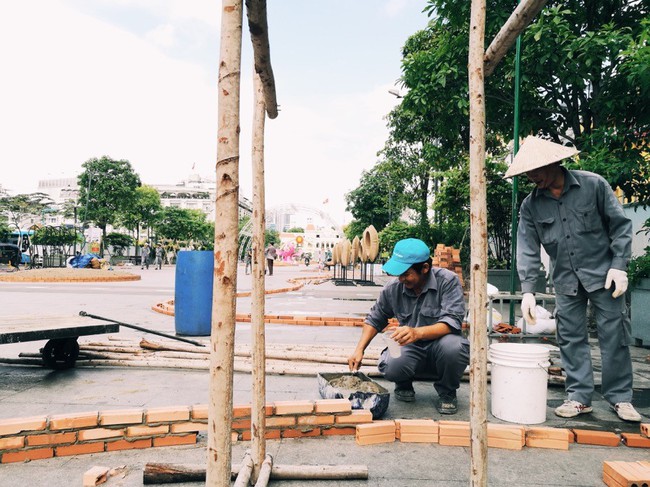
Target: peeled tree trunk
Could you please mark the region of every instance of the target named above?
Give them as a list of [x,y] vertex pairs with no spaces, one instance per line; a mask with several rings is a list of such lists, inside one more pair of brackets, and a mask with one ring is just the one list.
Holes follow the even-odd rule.
[[469,74],[470,130],[470,204],[471,252],[471,287],[469,301],[470,316],[472,325],[470,329],[470,426],[471,436],[470,453],[471,457],[470,486],[487,486],[487,324],[486,310],[488,306],[487,295],[487,199],[485,165],[485,104],[484,81],[484,44],[486,9],[485,0],[472,0],[471,7],[468,68]]
[[233,377],[237,273],[239,174],[240,81],[243,7],[242,0],[222,0],[220,55],[218,85],[218,119],[216,177],[214,268],[210,368],[210,388],[208,408],[208,434],[206,486],[230,486],[232,447],[230,435],[232,419]]

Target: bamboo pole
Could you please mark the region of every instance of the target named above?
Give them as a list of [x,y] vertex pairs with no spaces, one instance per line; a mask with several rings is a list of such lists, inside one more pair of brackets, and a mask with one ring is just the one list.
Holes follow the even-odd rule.
[[487,49],[483,58],[484,66],[484,76],[487,77],[491,75],[498,64],[513,44],[520,33],[527,27],[546,4],[547,0],[521,0],[513,12],[497,34]]
[[265,345],[265,260],[264,251],[265,219],[264,150],[265,104],[262,81],[257,71],[254,75],[255,104],[254,109],[252,159],[253,187],[253,210],[252,265],[252,294],[251,327],[252,339],[251,354],[253,358],[252,383],[251,432],[253,467],[252,480],[257,481],[263,461],[266,455],[266,428],[265,409],[266,397],[265,378],[266,374]]
[[273,464],[273,460],[272,456],[267,454],[261,466],[258,478],[255,484],[255,487],[267,487],[271,476],[272,468]]
[[471,458],[470,475],[470,485],[478,487],[487,487],[487,332],[487,312],[488,307],[487,292],[487,222],[485,160],[485,120],[484,69],[483,54],[485,29],[486,7],[486,0],[472,0],[470,24],[468,69],[469,73],[470,133],[470,203],[471,247],[471,284],[469,306],[472,325],[470,329],[471,340],[470,369],[470,429],[471,433],[470,454]]
[[215,210],[214,281],[213,287],[210,374],[210,388],[208,408],[208,435],[206,485],[212,487],[229,485],[231,476],[232,443],[230,439],[232,416],[235,324],[236,309],[239,183],[239,127],[240,83],[243,5],[241,0],[222,0],[220,56],[218,80],[218,119]]
[[250,482],[252,472],[254,464],[253,460],[251,456],[250,451],[247,450],[242,461],[240,468],[235,481],[233,487],[248,487]]

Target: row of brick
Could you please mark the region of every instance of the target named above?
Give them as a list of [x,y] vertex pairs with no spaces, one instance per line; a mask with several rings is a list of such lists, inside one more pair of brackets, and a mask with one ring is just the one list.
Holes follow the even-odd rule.
[[[616,447],[622,443],[629,447],[650,448],[650,439],[642,433],[622,433],[619,437],[617,433],[591,430],[538,427],[527,427],[519,425],[506,425],[489,423],[487,427],[488,447],[519,450],[525,447],[568,450],[569,444],[574,442],[584,444]],[[438,443],[445,446],[470,446],[470,422],[462,421],[402,420],[392,421],[376,421],[372,423],[357,425],[355,434],[356,442],[360,445],[364,445],[393,442],[397,439],[403,442],[415,442]]]
[[[196,443],[197,433],[207,431],[208,410],[207,405],[140,409],[128,409],[113,411],[54,415],[0,420],[0,462],[5,463],[98,452]],[[345,398],[313,401],[279,401],[265,406],[266,438],[271,439],[336,435],[353,435],[357,424],[372,421],[372,414],[365,410],[352,410],[350,402]],[[233,406],[232,441],[251,439],[251,405]]]
[[627,462],[623,461],[605,461],[603,465],[603,480],[606,485],[610,487],[629,487],[627,486],[638,487],[650,485],[650,461]]
[[134,281],[142,279],[139,275],[126,274],[122,275],[117,274],[112,277],[98,277],[81,275],[74,277],[65,276],[67,277],[46,276],[34,274],[30,276],[29,272],[21,272],[19,273],[6,273],[0,275],[0,281],[11,282],[49,282],[60,283],[95,282],[115,282]]
[[[310,282],[319,283],[329,279],[331,276],[325,277],[321,276],[317,277],[300,277],[288,279],[288,283],[294,283],[294,286],[279,288],[265,290],[265,294],[274,294],[292,292],[301,289],[306,284]],[[173,299],[167,301],[155,304],[151,309],[155,311],[170,316],[174,316],[175,312]],[[236,294],[237,297],[249,297],[252,293],[249,291],[243,291]],[[283,321],[280,323],[289,324],[307,324],[305,323],[287,323]],[[245,319],[241,320],[237,319],[237,321],[245,322]],[[338,321],[344,321],[342,318]],[[272,321],[264,321],[268,323]],[[250,321],[250,314],[249,317],[248,321]]]

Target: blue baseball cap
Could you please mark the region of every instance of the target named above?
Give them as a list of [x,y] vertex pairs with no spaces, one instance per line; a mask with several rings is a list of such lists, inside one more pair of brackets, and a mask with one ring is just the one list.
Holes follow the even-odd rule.
[[382,267],[383,271],[391,275],[398,276],[405,272],[410,268],[412,264],[426,262],[430,257],[430,251],[427,245],[422,240],[411,238],[401,240],[396,243],[391,257]]

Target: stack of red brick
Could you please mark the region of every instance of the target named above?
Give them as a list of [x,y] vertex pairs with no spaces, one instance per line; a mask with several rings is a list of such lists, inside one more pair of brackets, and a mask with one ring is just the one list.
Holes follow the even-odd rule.
[[650,485],[650,461],[629,462],[619,461],[605,461],[603,468],[603,480],[606,485],[610,487],[640,487]]
[[460,250],[452,247],[448,247],[438,243],[434,251],[434,255],[432,258],[432,265],[438,267],[448,269],[457,274],[463,287],[464,287],[460,255]]
[[[642,428],[642,434],[622,433],[619,437],[617,433],[589,430],[554,428],[535,426],[510,425],[489,423],[487,427],[488,447],[515,450],[520,450],[524,447],[569,450],[569,443],[575,443],[616,447],[623,443],[629,447],[650,448],[650,440]],[[468,421],[455,421],[411,420],[400,419],[393,421],[376,421],[372,423],[361,424],[356,427],[356,442],[360,445],[366,445],[382,443],[391,443],[397,439],[403,442],[415,442],[438,443],[444,446],[470,447],[470,426]],[[643,425],[647,429],[649,425]]]
[[[206,405],[155,408],[146,410],[136,409],[43,416],[0,420],[0,463],[8,463],[47,458],[109,451],[189,444],[196,444],[198,432],[207,431],[208,410]],[[352,410],[350,402],[346,399],[311,401],[280,401],[266,406],[266,437],[270,439],[338,435],[354,435],[356,424],[372,421],[372,413],[366,410]],[[233,407],[232,440],[251,440],[251,405]]]

